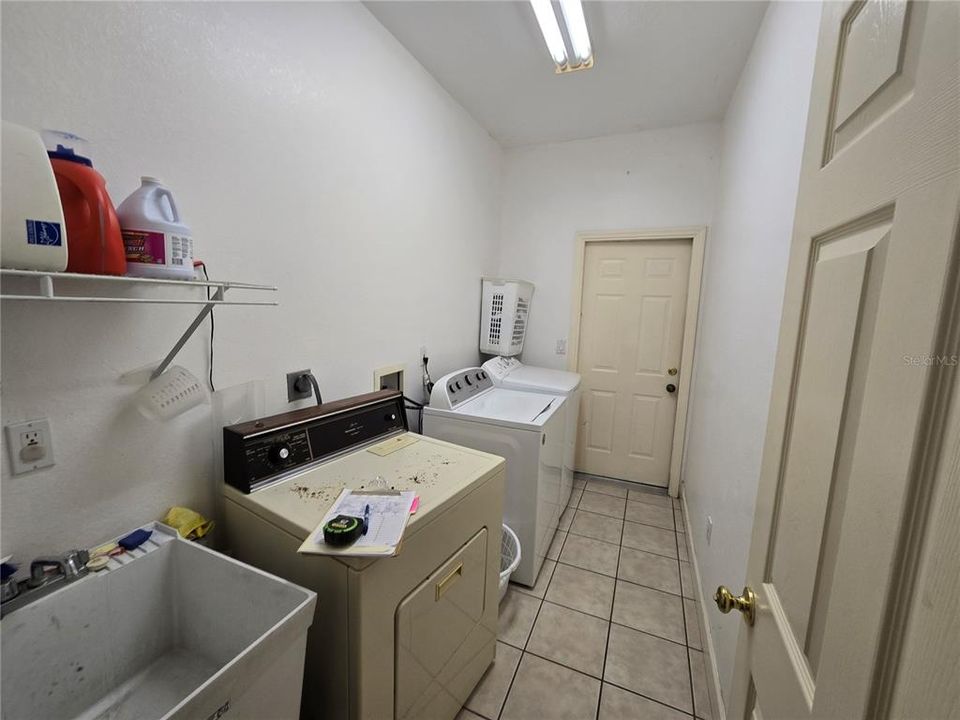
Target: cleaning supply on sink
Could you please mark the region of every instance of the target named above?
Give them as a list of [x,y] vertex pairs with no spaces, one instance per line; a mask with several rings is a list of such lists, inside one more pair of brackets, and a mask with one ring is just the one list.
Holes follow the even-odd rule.
[[148,540],[152,534],[152,530],[141,529],[136,530],[124,537],[117,540],[118,545],[128,552],[135,549]]
[[86,569],[96,572],[106,569],[110,561],[110,557],[106,555],[100,555],[89,560],[85,565]]
[[117,209],[125,248],[128,274],[143,277],[194,280],[193,247],[191,230],[183,221],[171,191],[156,177],[142,176],[141,186],[124,200]]
[[87,150],[87,141],[73,134],[59,131],[43,130],[42,134],[47,145],[47,152],[55,175],[69,239],[67,272],[119,275],[125,274],[127,267],[120,226],[103,177],[94,169]]
[[168,510],[161,522],[177,530],[181,537],[190,540],[196,540],[205,536],[213,527],[214,523],[195,511],[184,507],[173,506]]
[[39,134],[27,128],[3,121],[0,136],[2,167],[2,214],[2,230],[0,234],[0,262],[4,268],[61,272],[67,268],[68,250],[66,228],[57,184],[44,143]]

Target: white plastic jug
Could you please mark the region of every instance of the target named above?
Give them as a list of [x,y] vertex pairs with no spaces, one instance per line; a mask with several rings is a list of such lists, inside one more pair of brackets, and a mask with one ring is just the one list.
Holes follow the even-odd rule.
[[0,265],[5,268],[51,271],[63,271],[68,265],[66,225],[54,173],[43,142],[39,134],[24,127],[4,121],[0,130],[0,140],[2,160],[2,228],[0,232]]
[[193,243],[189,227],[183,223],[171,191],[156,177],[142,176],[141,187],[125,199],[117,208],[126,254],[129,276],[194,280],[193,255]]

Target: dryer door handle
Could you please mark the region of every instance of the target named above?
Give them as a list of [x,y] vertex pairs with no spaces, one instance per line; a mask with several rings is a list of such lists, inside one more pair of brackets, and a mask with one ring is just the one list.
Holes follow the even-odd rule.
[[436,584],[435,595],[435,601],[439,601],[446,592],[463,573],[463,564],[461,561],[457,566],[440,581]]

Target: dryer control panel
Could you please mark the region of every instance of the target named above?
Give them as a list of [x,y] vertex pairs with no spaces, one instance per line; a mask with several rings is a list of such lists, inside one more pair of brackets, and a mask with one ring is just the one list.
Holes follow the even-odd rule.
[[408,427],[402,394],[396,391],[386,390],[359,396],[223,428],[224,481],[246,493],[250,493],[304,468],[398,433],[406,432]]
[[431,394],[431,406],[446,409],[451,409],[493,387],[493,382],[485,369],[478,367],[473,367],[450,373],[437,381]]

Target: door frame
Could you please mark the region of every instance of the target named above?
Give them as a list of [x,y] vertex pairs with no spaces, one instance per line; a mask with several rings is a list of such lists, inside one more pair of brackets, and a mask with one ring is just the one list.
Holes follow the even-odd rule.
[[686,381],[678,382],[676,419],[674,426],[668,484],[668,495],[678,498],[683,448],[691,388],[695,343],[697,332],[707,227],[703,226],[673,228],[602,232],[579,232],[576,236],[571,311],[571,328],[569,336],[567,366],[570,371],[578,372],[580,326],[581,322],[585,257],[588,243],[672,241],[689,241],[691,245],[691,259],[688,280],[682,350],[680,366],[685,372]]

